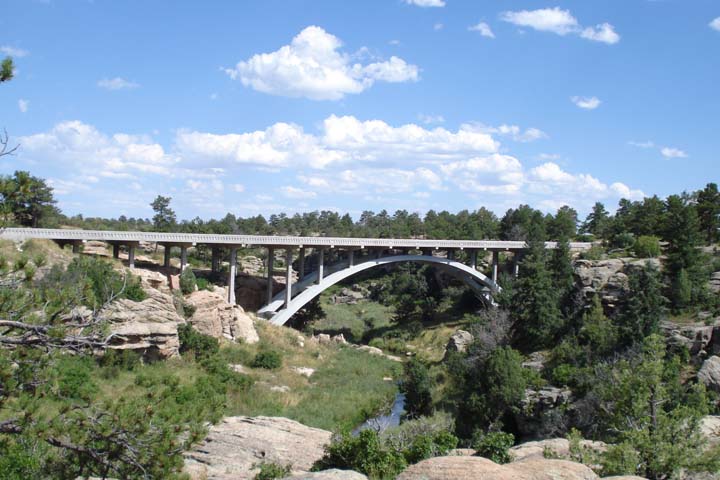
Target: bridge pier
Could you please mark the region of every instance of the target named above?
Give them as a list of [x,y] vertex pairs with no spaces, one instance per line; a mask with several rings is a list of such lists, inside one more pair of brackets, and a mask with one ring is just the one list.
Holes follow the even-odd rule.
[[497,283],[498,279],[499,256],[499,251],[493,251],[492,254],[492,278],[493,282]]
[[470,265],[473,270],[477,270],[477,250],[472,249],[470,253]]
[[353,267],[355,265],[354,258],[354,250],[350,249],[348,252],[348,257],[349,267]]
[[273,281],[274,259],[274,248],[270,247],[268,248],[267,265],[267,304],[271,303],[273,295]]
[[515,278],[518,278],[519,274],[519,268],[521,259],[520,257],[520,253],[516,251],[513,255],[513,274]]
[[[232,305],[236,305],[235,286],[235,282],[237,266],[237,248],[233,247],[230,250],[229,266],[228,281],[228,302]],[[214,248],[213,252],[216,250]]]
[[322,282],[324,275],[324,249],[320,248],[318,252],[318,261],[317,280],[317,284],[320,284]]
[[164,258],[163,265],[166,269],[170,267],[170,263],[171,253],[172,246],[165,244],[164,247]]
[[120,248],[120,244],[116,243],[114,243],[113,245],[112,243],[113,251],[113,258],[118,259],[119,259]]
[[305,249],[306,248],[302,247],[299,250],[299,263],[298,268],[299,266],[298,277],[298,281],[302,280],[303,277],[304,279],[305,273]]
[[292,268],[293,250],[289,248],[286,251],[286,278],[285,301],[285,305],[286,309],[289,306],[292,299]]
[[129,244],[128,247],[128,267],[132,269],[135,267],[135,244]]
[[454,260],[455,258],[455,250],[451,249],[448,249],[447,252],[447,259],[450,260]]
[[211,273],[215,273],[219,272],[220,260],[220,249],[215,247],[213,247],[211,251]]

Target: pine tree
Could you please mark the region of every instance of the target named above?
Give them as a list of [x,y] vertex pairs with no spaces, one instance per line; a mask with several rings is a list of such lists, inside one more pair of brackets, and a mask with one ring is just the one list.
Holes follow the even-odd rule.
[[562,312],[567,316],[572,308],[572,304],[571,299],[574,288],[574,272],[570,250],[570,246],[567,238],[562,238],[557,242],[557,246],[552,252],[550,262],[550,267],[559,300],[559,305]]
[[708,183],[705,188],[697,193],[697,210],[701,228],[704,234],[706,240],[709,244],[716,241],[720,238],[720,193],[717,184],[713,183]]
[[659,272],[651,262],[647,262],[645,268],[635,269],[629,273],[629,290],[625,299],[623,313],[618,320],[618,327],[622,343],[629,345],[635,343],[642,342],[645,337],[656,332],[664,313],[664,306],[667,300],[662,296],[662,285]]
[[600,238],[604,238],[608,232],[609,222],[609,215],[603,203],[599,202],[596,202],[591,212],[587,217],[582,227],[582,231],[586,233],[590,233]]

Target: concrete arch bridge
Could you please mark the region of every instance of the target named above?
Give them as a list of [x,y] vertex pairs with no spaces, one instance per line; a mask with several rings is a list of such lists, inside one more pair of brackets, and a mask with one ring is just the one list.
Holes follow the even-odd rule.
[[[226,258],[228,262],[228,301],[235,304],[235,279],[237,275],[237,252],[239,248],[263,248],[267,250],[266,263],[267,292],[266,303],[258,312],[275,324],[282,325],[307,303],[331,286],[358,273],[375,267],[403,262],[416,262],[430,264],[463,281],[485,302],[492,303],[492,298],[500,289],[497,283],[501,252],[509,253],[513,263],[513,271],[517,276],[519,259],[528,246],[522,241],[472,240],[446,240],[322,237],[231,235],[54,229],[6,228],[0,230],[0,239],[19,241],[36,238],[53,240],[62,245],[72,244],[73,251],[79,251],[83,243],[92,240],[107,242],[113,246],[113,256],[118,259],[121,246],[128,251],[128,266],[134,269],[135,249],[142,242],[152,242],[165,246],[164,266],[169,267],[172,247],[179,247],[181,271],[187,266],[187,249],[202,244],[212,250],[211,270],[219,273],[221,259]],[[285,290],[273,296],[275,250],[284,250]],[[491,273],[489,277],[478,271],[478,255],[491,257]],[[306,269],[306,253],[310,250],[314,252],[317,259],[312,269]],[[582,251],[591,248],[591,243],[576,242],[570,244],[571,250]],[[556,249],[556,242],[545,242],[546,249]],[[326,264],[326,256],[335,260]],[[293,282],[295,270],[298,281]]]

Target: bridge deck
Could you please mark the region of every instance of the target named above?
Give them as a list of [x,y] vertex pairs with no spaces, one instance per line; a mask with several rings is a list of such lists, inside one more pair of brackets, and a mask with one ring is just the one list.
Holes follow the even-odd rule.
[[[257,246],[283,248],[315,247],[355,249],[368,248],[451,249],[472,249],[508,251],[525,249],[527,245],[522,241],[476,240],[438,240],[416,239],[325,237],[234,235],[117,231],[57,229],[5,228],[0,230],[0,239],[13,240],[24,240],[36,238],[56,240],[77,241],[137,242],[141,241],[174,244],[204,244],[212,246]],[[570,248],[574,250],[585,250],[590,248],[592,244],[585,242],[571,242]],[[546,248],[556,248],[556,242],[546,242]]]

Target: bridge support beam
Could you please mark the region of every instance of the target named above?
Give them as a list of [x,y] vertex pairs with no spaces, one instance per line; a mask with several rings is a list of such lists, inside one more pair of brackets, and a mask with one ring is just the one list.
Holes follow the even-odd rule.
[[182,273],[187,266],[187,246],[182,245],[184,246],[181,246],[181,261],[180,270]]
[[499,251],[493,251],[492,254],[492,278],[493,282],[497,283],[498,279],[499,256]]
[[228,302],[232,305],[236,305],[235,288],[235,283],[237,267],[237,248],[230,248],[229,268],[228,279],[227,283],[228,287]]
[[477,250],[471,250],[470,255],[470,265],[473,270],[477,270]]
[[317,278],[317,282],[319,285],[322,281],[324,277],[324,249],[320,248],[318,252],[318,263]]
[[171,250],[172,248],[171,246],[166,244],[165,246],[164,244],[164,259],[163,266],[167,268],[170,267]]
[[274,248],[268,248],[267,265],[267,304],[271,303],[273,295],[273,281],[274,259]]
[[355,265],[354,258],[354,249],[353,251],[352,249],[348,251],[348,257],[349,267],[353,267]]
[[119,259],[120,247],[120,245],[116,243],[114,244],[113,245],[113,258],[118,259]]
[[513,274],[515,278],[518,278],[519,274],[519,269],[521,257],[520,259],[520,252],[516,251],[513,256]]
[[455,256],[455,251],[452,249],[448,249],[447,252],[447,259],[450,260],[454,260]]
[[128,267],[132,269],[135,268],[135,251],[136,245],[134,244],[129,244],[128,247]]
[[213,247],[211,251],[211,272],[216,274],[219,270],[220,262],[220,249],[215,247]]
[[72,252],[73,254],[77,254],[80,253],[80,249],[82,245],[82,241],[73,241],[72,244]]
[[298,281],[300,281],[305,275],[305,249],[306,248],[302,247],[299,250],[299,262]]
[[293,250],[289,248],[286,251],[286,274],[285,305],[286,309],[289,306],[292,299],[292,268]]

